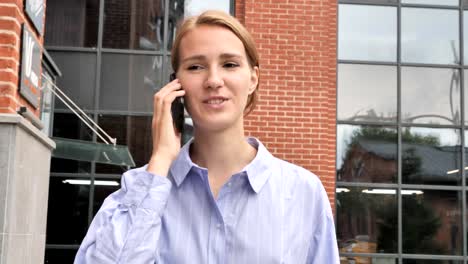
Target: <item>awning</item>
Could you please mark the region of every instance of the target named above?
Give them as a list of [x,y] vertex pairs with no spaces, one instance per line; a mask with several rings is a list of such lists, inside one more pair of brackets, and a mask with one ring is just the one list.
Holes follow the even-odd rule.
[[50,83],[50,87],[47,85],[43,87],[47,88],[71,110],[92,132],[96,134],[98,138],[105,143],[100,143],[64,138],[52,138],[56,144],[56,148],[52,154],[53,157],[67,159],[100,163],[135,167],[135,164],[127,146],[118,145],[116,144],[117,140],[109,135],[91,118],[79,107],[51,80],[44,74],[42,74],[44,80]]
[[98,143],[87,141],[53,137],[52,139],[56,144],[56,148],[52,154],[53,157],[67,159],[100,163],[134,167],[135,165],[134,161],[129,151],[127,146]]

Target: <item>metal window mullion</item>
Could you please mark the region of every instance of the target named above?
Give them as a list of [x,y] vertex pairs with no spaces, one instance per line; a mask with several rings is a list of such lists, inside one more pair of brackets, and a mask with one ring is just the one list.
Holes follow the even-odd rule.
[[74,244],[46,244],[46,249],[79,249],[80,245]]
[[464,17],[463,9],[462,0],[460,0],[459,7],[459,48],[460,76],[460,97],[461,101],[460,105],[461,127],[461,160],[462,194],[461,196],[462,200],[462,208],[461,212],[462,222],[462,254],[464,258],[466,264],[467,254],[467,238],[466,207],[466,172],[464,168],[466,167],[465,162],[466,155],[465,150],[465,116],[464,79],[464,27],[463,23]]
[[230,7],[231,11],[230,9],[230,14],[235,17],[236,15],[236,9],[235,0],[230,0]]
[[411,184],[389,183],[381,183],[361,182],[338,182],[335,184],[339,187],[352,187],[375,188],[387,188],[396,189],[401,187],[403,189],[414,189],[429,190],[452,191],[460,191],[464,188],[458,185],[438,185],[416,184]]
[[168,57],[169,51],[167,50],[167,46],[169,41],[168,30],[169,16],[170,0],[164,0],[165,6],[164,10],[163,37],[163,45],[162,52],[163,50],[162,57],[163,55],[162,62],[162,69],[159,71],[160,77],[159,79],[161,83],[159,84],[160,86],[164,84],[169,81],[169,79],[168,75],[169,69],[167,68],[168,62]]
[[44,47],[48,52],[53,51],[58,52],[56,51],[65,52],[73,52],[90,53],[94,53],[96,52],[96,48],[77,47],[71,46],[46,46]]
[[415,4],[400,4],[401,7],[408,8],[418,8],[435,9],[451,10],[455,10],[459,9],[459,6],[438,5],[431,5],[423,4],[425,5]]
[[401,193],[402,175],[402,156],[401,149],[402,151],[401,120],[402,120],[401,115],[401,3],[399,0],[397,10],[397,59],[396,57],[397,65],[397,130],[397,165],[398,163],[397,172],[397,182],[398,186],[397,191],[397,224],[398,228],[397,237],[397,247],[398,263],[403,264],[402,256],[403,250],[402,240],[403,242],[402,233],[402,197]]
[[[104,16],[105,0],[101,0],[99,9],[98,32],[98,40],[96,60],[96,73],[94,94],[95,101],[94,99],[93,119],[95,123],[98,123],[97,109],[99,108],[100,85],[101,75],[102,54],[103,32]],[[94,204],[95,178],[96,162],[91,162],[91,179],[89,199],[88,214],[88,225],[90,225],[92,221],[93,217]],[[93,134],[92,142],[97,142],[96,134]]]

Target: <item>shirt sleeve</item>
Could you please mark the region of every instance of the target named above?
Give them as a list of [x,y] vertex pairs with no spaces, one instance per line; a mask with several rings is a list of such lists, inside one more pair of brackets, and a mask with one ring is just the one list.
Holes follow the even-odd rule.
[[321,263],[339,264],[340,262],[337,242],[336,238],[336,234],[333,216],[326,192],[322,186],[321,191],[321,204],[320,208],[322,209],[318,219],[319,220],[313,234],[309,249],[307,261],[308,264],[323,264]]
[[86,264],[97,263],[101,264],[112,263],[155,263],[158,255],[157,245],[161,229],[161,220],[172,185],[168,178],[152,174],[146,171],[146,167],[127,171],[122,177],[121,188],[106,198],[102,206],[94,218],[80,247],[74,262],[76,264]]

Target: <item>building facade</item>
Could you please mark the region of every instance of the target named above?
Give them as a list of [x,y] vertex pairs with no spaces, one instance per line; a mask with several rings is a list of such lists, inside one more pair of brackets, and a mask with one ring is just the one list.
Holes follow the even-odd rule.
[[[453,264],[468,263],[466,204],[466,130],[465,55],[468,1],[462,0],[277,0],[220,0],[216,1],[150,0],[49,0],[45,2],[44,46],[61,74],[49,74],[86,114],[122,145],[128,146],[137,167],[145,164],[151,152],[152,95],[168,81],[171,71],[170,50],[180,19],[208,8],[225,10],[238,18],[253,35],[260,52],[260,99],[257,108],[246,119],[247,135],[258,137],[274,155],[302,166],[317,174],[325,186],[335,213],[338,242],[343,263],[405,264],[422,263]],[[70,263],[92,219],[106,196],[119,188],[120,175],[129,167],[53,157],[51,163],[45,258],[45,263]],[[44,93],[42,110],[31,109],[47,126],[42,132],[50,137],[76,139],[100,143],[100,139],[64,104]],[[20,105],[30,107],[21,95],[6,96],[3,89],[0,98],[0,112],[14,114]],[[0,22],[11,21],[5,9],[24,10],[23,1],[0,2]],[[0,64],[8,72],[19,72],[19,59],[13,64]],[[17,19],[17,25],[22,25],[25,20]],[[5,104],[6,97],[16,99]]]
[[[261,72],[260,97],[258,107],[246,120],[246,134],[257,137],[277,156],[305,167],[320,176],[333,204],[335,189],[335,152],[336,50],[336,3],[325,1],[299,1],[295,3],[284,1],[216,1],[146,0],[142,1],[98,0],[69,1],[47,0],[45,46],[62,73],[62,77],[57,79],[57,84],[107,132],[117,138],[118,144],[128,145],[137,166],[145,165],[151,152],[151,131],[152,95],[168,81],[170,72],[170,50],[179,20],[209,7],[224,10],[236,16],[252,33],[259,47]],[[102,182],[119,182],[121,174],[128,168],[95,163],[53,158],[51,168],[46,261],[50,263],[64,263],[72,259],[94,215],[107,195],[118,189],[118,185],[101,185]],[[94,141],[100,141],[66,106],[55,100],[52,136]],[[79,185],[69,184],[71,179],[80,180],[90,180],[91,184]]]

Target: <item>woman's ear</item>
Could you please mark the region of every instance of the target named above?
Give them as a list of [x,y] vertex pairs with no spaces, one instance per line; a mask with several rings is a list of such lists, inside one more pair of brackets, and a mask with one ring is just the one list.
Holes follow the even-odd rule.
[[256,89],[258,85],[259,79],[259,68],[260,67],[256,66],[251,70],[251,84],[249,88],[249,94],[252,94]]

